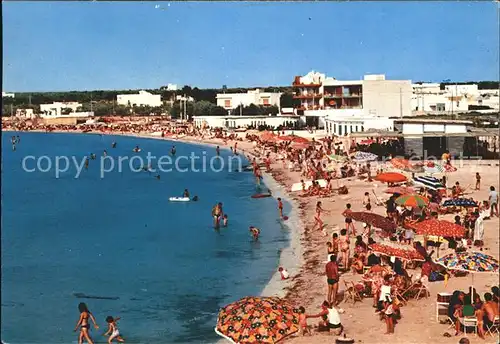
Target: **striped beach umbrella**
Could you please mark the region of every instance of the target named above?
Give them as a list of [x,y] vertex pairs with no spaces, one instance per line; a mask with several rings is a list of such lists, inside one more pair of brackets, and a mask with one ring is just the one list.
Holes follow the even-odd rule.
[[409,206],[415,208],[417,207],[422,208],[428,205],[430,201],[426,198],[422,196],[415,194],[411,194],[409,195],[403,195],[399,197],[395,200],[396,203],[403,206]]
[[440,180],[434,177],[428,176],[421,176],[419,177],[415,177],[413,180],[416,185],[419,185],[425,187],[429,189],[436,190],[441,189],[445,189],[444,185],[442,184]]
[[444,168],[441,165],[432,163],[433,164],[428,164],[424,165],[424,169],[425,173],[429,174],[442,173],[444,172]]

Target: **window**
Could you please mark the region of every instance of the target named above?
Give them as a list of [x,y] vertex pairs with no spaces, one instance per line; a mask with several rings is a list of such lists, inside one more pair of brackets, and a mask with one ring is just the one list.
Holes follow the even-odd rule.
[[224,107],[226,108],[230,108],[231,106],[231,100],[229,99],[225,100],[224,101]]
[[361,131],[364,132],[364,126],[361,126]]
[[347,134],[347,125],[344,125],[344,133]]
[[342,136],[342,127],[343,126],[339,125],[339,134],[337,135]]
[[263,98],[262,100],[262,104],[265,105],[270,105],[269,100],[269,98]]
[[333,128],[334,132],[335,134],[337,130],[337,126],[335,122],[333,125],[334,130]]
[[[436,111],[445,111],[445,104],[443,103],[437,103],[436,106]],[[432,106],[431,107],[432,109]]]
[[351,124],[350,129],[350,133],[354,132],[353,131],[353,127]]

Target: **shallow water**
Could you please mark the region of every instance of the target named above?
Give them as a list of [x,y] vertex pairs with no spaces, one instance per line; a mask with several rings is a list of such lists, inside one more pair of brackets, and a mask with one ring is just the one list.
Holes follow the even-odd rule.
[[[28,155],[39,156],[46,155],[54,161],[54,156],[73,155],[79,159],[93,152],[99,157],[104,149],[116,160],[118,156],[133,156],[132,149],[139,144],[141,148],[140,156],[168,154],[173,143],[177,148],[177,156],[192,153],[209,158],[215,154],[214,148],[159,140],[77,134],[20,133],[21,141],[13,152],[10,143],[11,133],[4,133],[2,140],[2,340],[12,343],[61,343],[76,342],[77,334],[72,331],[78,319],[77,303],[86,302],[102,329],[91,331],[97,342],[104,342],[105,316],[121,316],[119,327],[127,342],[144,343],[211,343],[219,338],[213,332],[219,307],[243,296],[259,294],[276,270],[281,250],[288,246],[288,232],[277,221],[276,201],[272,198],[250,199],[256,190],[251,173],[222,171],[160,173],[161,180],[146,172],[133,172],[126,168],[108,173],[100,179],[99,160],[90,160],[89,171],[83,171],[78,179],[74,178],[76,170],[74,166],[56,178],[54,171],[26,173],[22,167],[22,159]],[[224,203],[224,211],[229,214],[229,227],[214,231],[211,220],[211,207],[219,201]],[[201,199],[197,202],[169,202],[168,197],[181,195],[185,187]],[[253,242],[248,231],[250,224],[262,228],[260,242]],[[227,162],[228,151],[220,153]],[[110,148],[113,141],[117,141],[117,149]]]

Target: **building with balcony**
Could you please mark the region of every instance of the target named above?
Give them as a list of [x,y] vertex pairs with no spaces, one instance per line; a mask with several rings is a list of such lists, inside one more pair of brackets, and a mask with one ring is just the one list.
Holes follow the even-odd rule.
[[14,93],[10,93],[4,92],[2,90],[2,98],[15,98],[15,94]]
[[256,116],[227,116],[192,116],[196,127],[201,128],[219,128],[234,129],[251,127],[256,128],[260,126],[269,126],[273,128],[276,128],[280,126],[294,127],[299,120],[297,116],[292,115],[288,116],[284,115],[280,116],[266,116],[262,115]]
[[161,95],[155,95],[141,89],[138,94],[127,94],[117,95],[117,104],[121,105],[130,106],[141,106],[160,107],[162,104]]
[[414,114],[421,114],[428,113],[443,114],[464,113],[478,109],[481,112],[499,112],[499,89],[485,90],[479,90],[477,84],[465,85],[446,85],[442,91],[439,84],[433,83],[412,84],[413,92],[411,106]]
[[325,128],[326,118],[332,121],[348,118],[360,122],[365,118],[385,118],[397,116],[402,117],[411,115],[411,109],[412,89],[410,80],[386,80],[385,75],[365,75],[362,80],[339,80],[311,70],[306,76],[296,76],[292,85],[294,89],[294,96],[298,104],[296,108],[297,113],[308,126],[319,128]]
[[251,90],[246,93],[227,93],[217,94],[216,98],[217,100],[217,105],[224,108],[229,111],[236,108],[241,105],[244,107],[253,104],[259,106],[276,106],[280,109],[280,98],[283,93],[277,92],[263,92],[259,89]]
[[[41,112],[40,116],[44,118],[47,117],[47,118],[64,117],[64,116],[71,117],[88,117],[87,112],[78,112],[77,110],[82,107],[82,104],[77,102],[54,102],[51,104],[40,104],[40,112]],[[86,114],[80,116],[79,114]]]

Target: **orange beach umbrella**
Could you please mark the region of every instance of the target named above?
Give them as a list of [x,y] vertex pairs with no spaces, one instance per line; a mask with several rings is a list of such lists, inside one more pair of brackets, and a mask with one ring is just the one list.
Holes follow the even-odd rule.
[[394,172],[385,172],[387,173],[382,173],[376,176],[374,179],[381,182],[388,183],[398,183],[407,181],[407,177],[400,173]]

